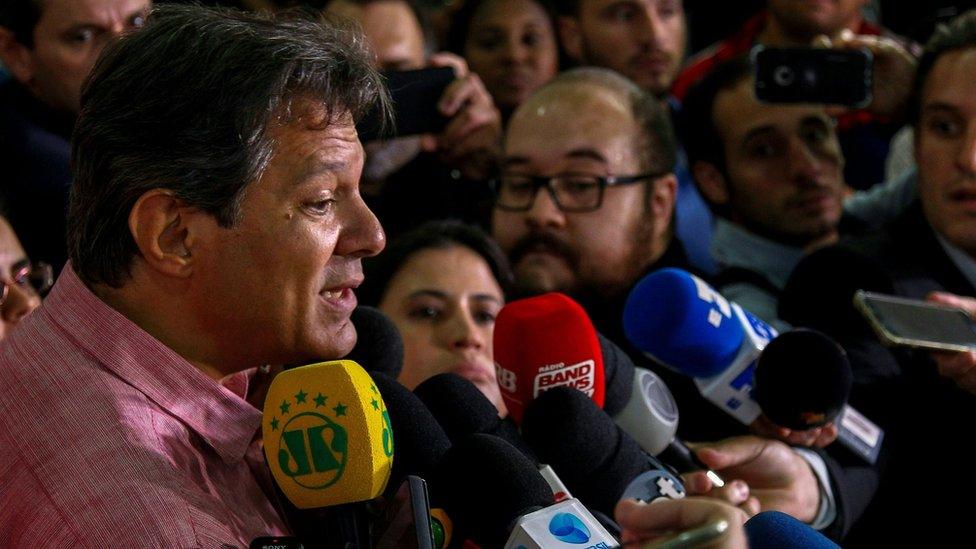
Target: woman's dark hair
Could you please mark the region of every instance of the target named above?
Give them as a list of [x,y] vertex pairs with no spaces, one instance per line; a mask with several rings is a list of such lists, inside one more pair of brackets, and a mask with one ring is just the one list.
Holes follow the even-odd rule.
[[[451,17],[451,23],[445,38],[445,49],[460,56],[465,56],[464,50],[467,38],[470,32],[470,28],[475,15],[482,6],[490,0],[466,0],[463,4]],[[560,46],[557,19],[558,15],[554,3],[549,0],[531,0],[545,12],[550,23],[558,52],[558,67],[564,67],[569,66],[569,62],[564,56],[563,48]]]
[[446,249],[459,246],[470,249],[482,258],[487,264],[504,294],[508,294],[513,282],[513,276],[507,258],[495,242],[480,228],[455,220],[440,220],[427,222],[400,236],[379,255],[364,260],[365,280],[356,292],[359,302],[364,305],[378,306],[384,295],[390,282],[408,260],[415,254],[421,251],[431,249]]

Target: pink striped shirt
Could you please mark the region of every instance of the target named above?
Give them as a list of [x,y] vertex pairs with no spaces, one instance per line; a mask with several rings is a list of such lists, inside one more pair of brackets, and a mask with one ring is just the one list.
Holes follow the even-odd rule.
[[217,383],[96,297],[68,266],[64,270],[49,297],[0,346],[0,547],[246,547],[255,536],[285,534],[285,525],[263,489],[267,475],[259,443],[254,442],[262,414],[244,400],[248,376],[242,372]]

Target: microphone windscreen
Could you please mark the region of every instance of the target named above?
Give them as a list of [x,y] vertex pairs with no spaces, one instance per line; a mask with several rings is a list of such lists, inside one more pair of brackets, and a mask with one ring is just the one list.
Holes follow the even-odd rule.
[[[396,453],[391,472],[391,480],[388,493],[396,490],[407,475],[415,475],[427,478],[436,470],[451,444],[447,436],[435,418],[419,399],[405,387],[395,380],[380,373],[373,373],[373,379],[389,410],[389,416],[393,431]],[[433,500],[436,495],[432,489],[431,494]]]
[[839,546],[816,530],[787,514],[776,511],[764,511],[744,522],[744,526],[750,549],[839,549]]
[[516,422],[520,421],[526,406],[543,391],[560,386],[570,386],[586,393],[598,406],[603,407],[605,385],[603,359],[596,333],[591,321],[581,306],[564,294],[554,292],[539,296],[513,301],[504,306],[496,317],[493,340],[494,358],[499,372],[499,387],[509,413]]
[[724,371],[734,360],[746,336],[728,301],[703,280],[681,269],[668,268],[656,271],[646,276],[634,286],[626,301],[623,318],[624,332],[629,341],[638,349],[662,363],[691,377],[710,377]]
[[535,460],[534,454],[521,438],[514,423],[504,420],[498,416],[498,410],[486,396],[470,381],[454,373],[442,373],[429,378],[415,387],[414,394],[422,401],[439,423],[451,441],[455,442],[470,435],[479,433],[497,436],[514,446],[530,459]]
[[635,441],[627,435],[601,410],[582,393],[568,388],[557,388],[541,394],[527,409],[522,424],[522,436],[542,462],[551,465],[573,494],[589,507],[612,516],[616,504],[633,478],[651,469],[648,458]]
[[484,547],[503,547],[515,520],[523,515],[554,504],[554,496],[549,486],[531,462],[515,448],[500,438],[483,434],[476,434],[457,441],[445,455],[439,472],[444,486],[449,490],[447,510],[453,520],[462,525],[474,541]]
[[300,509],[317,508],[369,500],[379,495],[388,481],[393,460],[393,434],[385,402],[368,374],[355,362],[342,360],[303,366],[283,371],[273,379],[265,401],[262,428],[265,455],[275,481],[289,500]]
[[379,372],[396,379],[402,370],[404,358],[404,348],[401,336],[394,323],[384,314],[376,308],[367,306],[359,306],[354,309],[350,319],[357,332],[357,341],[353,349],[345,359],[359,363],[368,372]]
[[766,416],[775,424],[792,429],[803,430],[820,426],[836,418],[848,400],[852,384],[852,371],[845,352],[833,339],[817,331],[806,329],[795,329],[781,334],[770,342],[761,353],[756,366],[753,396]]
[[597,331],[597,333],[604,365],[605,391],[603,410],[610,416],[615,416],[627,406],[633,392],[633,386],[635,375],[635,365],[625,351]]

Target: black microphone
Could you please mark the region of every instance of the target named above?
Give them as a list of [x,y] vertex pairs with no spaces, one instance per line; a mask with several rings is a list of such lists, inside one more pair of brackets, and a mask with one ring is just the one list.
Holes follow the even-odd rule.
[[569,499],[555,504],[549,485],[536,470],[532,462],[504,440],[490,435],[474,434],[458,441],[446,454],[441,469],[444,485],[449,487],[448,509],[460,524],[465,525],[473,541],[484,547],[560,547],[567,543],[583,546],[614,547],[619,545],[606,530],[577,499]]
[[819,332],[808,329],[795,329],[783,333],[768,343],[760,355],[756,366],[753,396],[764,413],[774,424],[796,430],[806,430],[835,420],[847,402],[852,387],[852,371],[845,352],[833,339]]
[[395,325],[389,318],[376,308],[367,306],[357,306],[349,319],[356,328],[358,340],[346,359],[354,361],[361,365],[368,373],[379,372],[396,379],[402,370],[404,358],[404,348],[401,336]]
[[510,420],[500,418],[496,407],[475,385],[468,380],[454,373],[443,373],[431,377],[415,387],[414,393],[431,412],[453,443],[472,434],[486,434],[496,436],[504,440],[519,450],[533,461],[538,462],[535,454],[522,439],[515,424]]
[[680,480],[655,458],[646,454],[634,440],[622,430],[584,394],[571,388],[559,387],[540,394],[526,409],[522,424],[522,436],[543,462],[551,464],[573,493],[592,509],[612,516],[618,501],[625,496],[649,501],[661,497],[679,498],[684,496],[684,487]]
[[444,455],[451,446],[450,440],[436,419],[422,402],[404,386],[384,374],[373,372],[371,376],[385,403],[389,412],[394,444],[394,457],[390,478],[385,495],[389,496],[393,490],[396,490],[408,475],[416,475],[427,479],[436,471]]

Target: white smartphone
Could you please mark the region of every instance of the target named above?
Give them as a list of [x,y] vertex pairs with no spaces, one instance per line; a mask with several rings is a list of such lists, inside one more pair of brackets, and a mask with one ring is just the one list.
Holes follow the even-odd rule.
[[854,297],[854,304],[866,318],[884,344],[945,351],[963,351],[976,350],[976,327],[966,310],[925,301],[863,291],[859,290]]

